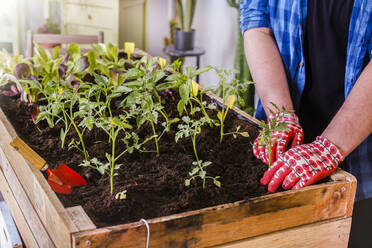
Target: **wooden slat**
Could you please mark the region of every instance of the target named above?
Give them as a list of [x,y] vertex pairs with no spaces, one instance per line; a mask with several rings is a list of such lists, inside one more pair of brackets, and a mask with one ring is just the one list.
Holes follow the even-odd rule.
[[331,180],[336,181],[344,181],[350,184],[349,199],[350,199],[348,203],[346,216],[348,217],[352,217],[354,202],[355,198],[355,194],[357,185],[357,181],[355,177],[351,174],[346,172],[339,168],[330,176]]
[[96,227],[92,221],[88,216],[80,205],[79,206],[71,207],[66,209],[67,212],[71,219],[79,230],[79,231],[83,231],[96,229]]
[[98,36],[96,35],[73,35],[53,34],[33,34],[33,41],[37,43],[48,43],[67,44],[71,43],[84,44],[91,44],[98,43]]
[[32,231],[35,238],[37,242],[40,247],[54,247],[53,243],[49,237],[43,224],[40,220],[38,215],[35,210],[30,200],[26,194],[19,180],[12,167],[9,163],[5,155],[0,148],[0,165],[6,179],[8,183],[12,190],[14,196],[19,205],[22,209],[23,214],[26,218],[29,226]]
[[12,190],[9,186],[1,168],[0,169],[0,190],[3,196],[9,207],[15,222],[21,234],[23,240],[27,248],[39,248],[39,247],[31,229],[30,228],[24,215],[13,194]]
[[[310,186],[302,189],[277,193],[255,198],[247,202],[243,201],[185,213],[149,220],[151,232],[150,247],[208,247],[268,233],[292,227],[338,217],[346,216],[351,187],[349,183],[341,182],[331,182],[323,184]],[[77,247],[85,247],[86,242],[90,243],[90,247],[104,247],[111,248],[122,247],[141,248],[145,245],[146,229],[141,221],[129,224],[105,228],[74,234],[73,240]],[[341,191],[344,186],[345,190]]]
[[0,110],[0,145],[2,150],[15,172],[14,177],[21,182],[22,186],[33,206],[50,237],[53,241],[56,247],[71,247],[71,233],[79,231],[72,221],[61,203],[41,173],[31,165],[13,148],[9,145],[16,134],[11,125],[6,118],[2,110]]
[[2,198],[1,193],[0,195],[0,247],[3,248],[21,248],[23,247],[23,243],[20,236],[11,214],[9,208],[6,203]]
[[334,220],[330,220],[289,229],[268,234],[245,240],[239,241],[234,243],[213,247],[216,248],[258,248],[262,247],[273,248],[286,248],[290,247],[311,248],[347,248],[351,223],[351,217]]

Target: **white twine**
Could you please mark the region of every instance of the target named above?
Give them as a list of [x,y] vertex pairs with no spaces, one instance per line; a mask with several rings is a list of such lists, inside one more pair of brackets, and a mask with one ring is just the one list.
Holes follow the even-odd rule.
[[148,222],[144,219],[140,219],[140,221],[144,223],[147,229],[147,233],[146,246],[144,247],[148,248],[149,247],[150,235],[150,227]]

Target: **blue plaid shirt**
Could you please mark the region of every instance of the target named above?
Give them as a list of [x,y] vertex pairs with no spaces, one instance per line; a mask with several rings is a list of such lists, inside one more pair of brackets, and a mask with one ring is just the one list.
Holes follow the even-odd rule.
[[[307,0],[242,0],[240,4],[240,24],[242,33],[251,28],[266,27],[272,30],[286,70],[288,82],[293,103],[297,111],[300,104],[300,99],[305,86],[305,61],[303,49],[303,40],[307,14]],[[348,44],[345,77],[345,98],[347,97],[359,76],[363,68],[363,60],[367,52],[372,57],[372,0],[355,0],[349,25]],[[372,197],[372,134],[367,139],[354,150],[346,159],[347,170],[355,176],[358,181],[357,194],[356,199],[359,200]],[[257,119],[266,119],[262,104],[259,102],[256,113]]]

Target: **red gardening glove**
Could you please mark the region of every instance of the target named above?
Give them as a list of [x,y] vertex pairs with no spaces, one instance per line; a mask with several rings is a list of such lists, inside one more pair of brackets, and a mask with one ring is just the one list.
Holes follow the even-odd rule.
[[284,190],[289,188],[296,189],[312,184],[322,179],[327,177],[335,171],[339,163],[341,163],[344,158],[339,149],[326,138],[318,136],[314,142],[298,146],[287,151],[266,171],[260,182],[265,185],[269,183],[268,188],[268,192],[275,192],[281,183]]
[[[279,158],[279,156],[285,152],[287,148],[290,141],[292,140],[292,144],[291,147],[294,147],[303,143],[304,133],[302,128],[299,123],[298,118],[295,113],[280,113],[278,114],[270,115],[268,120],[268,124],[275,119],[279,122],[286,122],[288,130],[284,131],[273,131],[271,140],[273,140],[271,150],[271,164]],[[269,165],[269,151],[268,146],[258,144],[261,137],[261,133],[255,141],[253,145],[253,152],[255,157],[262,160],[265,164]]]

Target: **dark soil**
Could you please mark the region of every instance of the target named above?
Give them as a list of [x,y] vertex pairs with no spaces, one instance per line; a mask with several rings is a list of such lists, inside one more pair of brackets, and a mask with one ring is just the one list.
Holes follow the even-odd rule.
[[[225,136],[222,145],[219,141],[219,128],[204,127],[198,138],[197,144],[200,160],[214,162],[207,169],[208,174],[214,176],[220,176],[221,188],[216,187],[211,180],[207,181],[206,189],[202,188],[202,182],[199,178],[192,181],[189,187],[185,186],[184,181],[193,167],[194,155],[190,138],[182,139],[176,144],[174,140],[176,126],[160,140],[160,157],[153,152],[135,153],[126,155],[118,162],[123,164],[115,181],[114,195],[110,195],[109,178],[101,175],[95,170],[79,166],[83,159],[82,153],[74,150],[61,149],[60,132],[58,126],[53,129],[49,128],[46,123],[42,122],[35,126],[30,117],[30,107],[13,98],[0,96],[0,105],[21,138],[45,159],[51,167],[56,167],[61,163],[65,163],[77,171],[87,179],[89,185],[74,188],[73,193],[69,195],[57,194],[59,198],[65,207],[81,205],[89,216],[98,227],[108,226],[137,221],[142,218],[146,219],[199,209],[220,204],[229,203],[262,195],[267,193],[266,188],[258,183],[267,166],[253,157],[251,145],[258,133],[258,129],[247,122],[238,118],[233,114],[229,114],[225,122],[225,132],[235,131],[237,126],[241,126],[240,131],[249,131],[250,138],[238,136],[235,140],[232,135]],[[104,151],[110,152],[107,135],[97,129],[87,133],[86,143],[90,156],[105,161]],[[138,132],[141,137],[151,136],[150,127],[145,125]],[[127,189],[127,200],[115,200],[115,194]],[[167,111],[175,113],[174,104],[169,101]],[[154,142],[149,142],[146,150],[155,150]],[[71,131],[70,138],[76,134]]]

